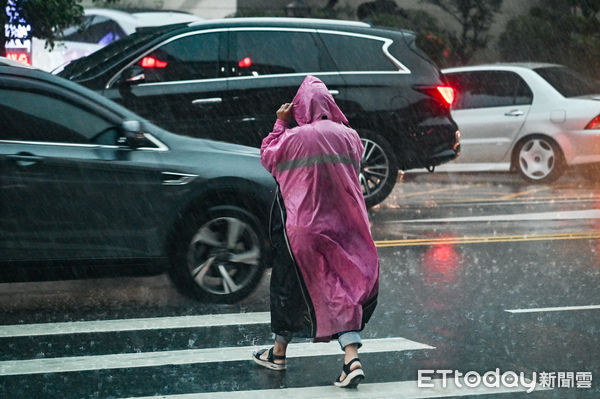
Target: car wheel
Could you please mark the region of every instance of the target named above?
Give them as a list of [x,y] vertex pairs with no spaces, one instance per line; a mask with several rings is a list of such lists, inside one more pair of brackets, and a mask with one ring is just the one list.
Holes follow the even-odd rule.
[[242,208],[232,206],[230,207],[215,207],[199,214],[190,214],[182,224],[174,246],[174,256],[171,274],[173,280],[181,291],[198,299],[213,302],[231,303],[241,300],[251,293],[260,281],[264,271],[265,238],[257,220],[253,215]]
[[390,194],[397,180],[398,168],[397,161],[395,155],[391,150],[391,146],[388,141],[378,134],[366,133],[363,130],[361,140],[364,147],[359,173],[359,180],[367,207],[371,207],[380,203]]
[[536,183],[549,183],[557,179],[564,172],[565,164],[562,152],[556,143],[548,137],[537,135],[528,137],[519,142],[514,151],[514,160],[516,168],[523,179],[529,182]]

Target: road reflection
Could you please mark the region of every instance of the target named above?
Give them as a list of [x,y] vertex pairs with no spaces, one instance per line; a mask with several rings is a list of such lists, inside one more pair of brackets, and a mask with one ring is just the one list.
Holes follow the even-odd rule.
[[[441,243],[438,243],[428,247],[423,256],[423,261],[421,265],[421,272],[423,276],[423,281],[426,286],[435,286],[437,290],[447,288],[449,284],[453,284],[458,281],[462,263],[462,255],[458,254],[454,245]],[[457,237],[448,235],[444,235],[440,238],[450,240]]]

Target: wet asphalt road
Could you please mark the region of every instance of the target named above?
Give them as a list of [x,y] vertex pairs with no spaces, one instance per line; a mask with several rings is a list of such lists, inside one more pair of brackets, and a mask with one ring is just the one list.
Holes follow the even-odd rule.
[[[135,398],[163,395],[167,398],[227,397],[216,393],[235,391],[235,397],[434,397],[429,391],[415,387],[419,370],[456,370],[462,372],[513,371],[531,379],[534,373],[552,373],[564,384],[573,383],[573,388],[557,388],[559,381],[553,380],[554,389],[525,394],[482,386],[461,391],[466,397],[517,398],[600,398],[600,208],[600,186],[570,174],[552,185],[523,185],[515,175],[489,174],[407,174],[389,198],[369,213],[381,263],[380,298],[378,308],[362,336],[369,341],[361,355],[367,378],[357,391],[341,392],[329,387],[341,368],[341,357],[324,353],[325,344],[313,344],[318,353],[288,359],[288,370],[283,373],[272,372],[235,357],[233,353],[241,347],[242,358],[250,358],[249,347],[269,344],[269,326],[263,320],[268,308],[268,274],[252,296],[235,305],[199,304],[179,295],[165,275],[142,275],[61,280],[59,275],[43,274],[51,281],[0,282],[0,398]],[[187,326],[180,325],[183,316],[212,315],[233,314],[233,320],[225,323],[221,315]],[[440,397],[458,397],[451,384],[434,392]],[[104,320],[89,327],[71,322]],[[296,355],[306,354],[301,340]],[[591,388],[583,388],[591,374]],[[166,358],[144,364],[159,355]],[[164,325],[149,327],[159,319]],[[254,314],[259,321],[247,321]],[[20,328],[13,325],[36,324]],[[385,349],[375,350],[379,342]]]

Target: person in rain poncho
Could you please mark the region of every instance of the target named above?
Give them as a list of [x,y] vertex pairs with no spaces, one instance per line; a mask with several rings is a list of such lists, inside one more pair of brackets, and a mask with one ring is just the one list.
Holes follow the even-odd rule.
[[[272,370],[284,370],[286,349],[293,336],[314,338],[314,342],[326,342],[336,338],[345,353],[343,371],[334,384],[340,387],[354,387],[365,377],[357,353],[361,344],[360,333],[373,312],[377,302],[379,267],[376,250],[370,231],[367,212],[358,176],[363,147],[358,134],[348,126],[348,121],[321,80],[308,75],[301,85],[292,103],[283,104],[278,111],[273,131],[263,140],[261,150],[261,163],[278,181],[279,191],[271,213],[271,238],[274,254],[270,296],[271,308],[271,327],[275,335],[274,347],[253,352],[253,361]],[[288,130],[292,114],[299,126]]]

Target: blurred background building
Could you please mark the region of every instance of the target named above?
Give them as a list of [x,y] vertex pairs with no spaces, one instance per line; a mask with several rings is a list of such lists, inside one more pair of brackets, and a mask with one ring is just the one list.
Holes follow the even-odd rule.
[[[512,61],[531,61],[564,64],[599,79],[600,71],[596,66],[600,59],[600,1],[578,0],[473,0],[466,1],[446,0],[117,0],[113,0],[105,6],[131,12],[147,10],[171,10],[188,12],[205,19],[232,17],[273,16],[297,16],[370,21],[373,25],[407,29],[417,33],[417,45],[429,55],[440,67],[446,67],[487,62]],[[103,7],[102,1],[82,0],[83,7]]]
[[[462,29],[460,23],[443,10],[430,2],[419,0],[377,0],[373,1],[357,0],[246,0],[123,0],[109,6],[123,9],[134,10],[156,9],[186,11],[207,19],[219,18],[235,16],[299,16],[328,17],[348,19],[360,19],[359,7],[368,3],[378,3],[383,4],[392,2],[401,10],[425,12],[436,20],[439,29],[458,32]],[[502,4],[487,33],[490,37],[489,43],[495,44],[503,31],[508,21],[520,15],[526,14],[531,7],[537,4],[539,0],[505,0],[498,2]],[[495,58],[498,54],[498,49],[494,44],[478,50],[473,61],[483,61]],[[90,0],[84,0],[83,5],[87,7],[99,6]],[[303,7],[307,7],[311,11],[307,16]],[[414,30],[413,26],[406,27]]]

